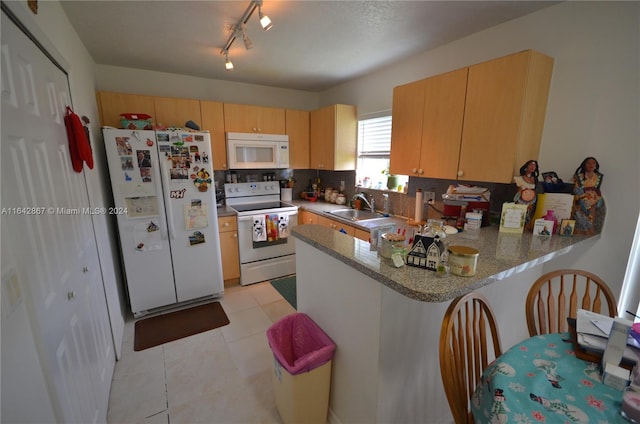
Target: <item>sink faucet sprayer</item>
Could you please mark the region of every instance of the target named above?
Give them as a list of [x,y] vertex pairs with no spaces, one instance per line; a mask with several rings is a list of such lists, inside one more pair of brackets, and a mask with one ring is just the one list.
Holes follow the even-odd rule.
[[361,193],[357,193],[353,196],[352,200],[358,199],[359,198],[360,199],[370,208],[371,212],[375,213],[375,200],[372,194],[369,201],[365,194],[360,192]]

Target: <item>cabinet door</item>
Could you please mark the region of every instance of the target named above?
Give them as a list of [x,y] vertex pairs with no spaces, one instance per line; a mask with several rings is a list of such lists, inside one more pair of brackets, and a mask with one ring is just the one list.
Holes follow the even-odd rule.
[[221,249],[221,256],[223,271],[223,279],[225,282],[229,280],[239,279],[240,275],[240,269],[237,234],[237,221],[235,216],[229,217],[220,217],[218,221],[219,233]]
[[188,99],[161,97],[154,97],[154,101],[156,117],[155,121],[160,125],[167,127],[185,127],[185,123],[190,120],[193,121],[202,128],[202,121],[199,100],[193,99]]
[[120,119],[120,114],[127,113],[142,113],[147,114],[153,117],[153,122],[158,122],[155,115],[154,97],[149,96],[121,93],[99,91],[96,94],[100,117],[101,126],[110,126],[116,128],[121,128]]
[[290,165],[290,169],[309,169],[310,147],[309,139],[310,115],[308,111],[286,109],[285,113],[286,123],[286,133],[289,137]]
[[257,132],[268,134],[285,134],[286,130],[285,108],[261,107],[255,107],[256,111],[256,122]]
[[512,181],[514,173],[526,160],[537,159],[544,119],[553,63],[553,59],[533,51],[525,51],[469,67],[467,94],[458,177],[465,180],[507,183]]
[[333,111],[330,106],[310,112],[310,167],[313,169],[333,169],[333,162],[331,158],[334,149],[329,144],[334,142],[333,135],[335,132],[335,122],[333,118]]
[[247,105],[224,103],[224,126],[226,132],[241,132],[245,133],[250,132],[254,132],[256,119],[255,109]]
[[465,102],[468,67],[436,76],[424,80],[424,103],[420,157],[420,167],[425,173],[419,172],[421,176],[433,178],[448,179],[456,179],[457,176]]
[[392,136],[390,156],[390,171],[394,174],[420,176],[422,172],[420,163],[422,132],[422,123],[424,115],[424,105],[425,101],[424,90],[424,80],[395,87],[393,91],[392,118]]
[[298,223],[302,225],[303,224],[318,224],[318,215],[313,213],[312,212],[301,209],[299,209],[299,218]]
[[213,166],[215,170],[227,170],[227,151],[224,124],[223,103],[210,101],[200,101],[200,107],[202,119],[202,129],[209,131],[212,145]]
[[340,171],[347,170],[355,170],[356,166],[357,146],[357,118],[356,107],[352,105],[347,105],[339,104],[334,106],[334,111],[333,115],[335,120],[334,129],[335,142],[327,144],[331,147],[330,154],[332,157],[333,165],[332,169]]
[[310,119],[310,167],[314,169],[337,170],[355,170],[357,142],[357,119],[355,106],[349,105],[332,105],[311,112]]

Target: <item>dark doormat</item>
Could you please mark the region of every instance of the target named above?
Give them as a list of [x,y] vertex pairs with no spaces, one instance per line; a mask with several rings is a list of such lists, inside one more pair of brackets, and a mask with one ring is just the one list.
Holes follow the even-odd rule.
[[297,310],[297,302],[296,279],[296,275],[292,275],[285,277],[270,281],[271,285],[290,303],[293,308]]
[[134,351],[139,351],[163,344],[172,341],[213,329],[229,324],[229,320],[224,310],[219,302],[214,302],[140,320],[135,323],[134,342]]

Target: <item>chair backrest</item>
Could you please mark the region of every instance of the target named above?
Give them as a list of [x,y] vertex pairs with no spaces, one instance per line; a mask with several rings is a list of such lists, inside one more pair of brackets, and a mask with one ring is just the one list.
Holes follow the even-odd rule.
[[[564,332],[568,330],[567,317],[576,318],[578,308],[614,317],[618,314],[616,301],[612,291],[602,279],[594,274],[586,271],[570,269],[561,269],[544,274],[535,281],[528,293],[525,306],[527,325],[530,336],[541,334]],[[606,304],[606,311],[603,312],[603,304]]]
[[470,400],[485,368],[490,363],[502,353],[499,335],[493,310],[485,297],[478,293],[473,292],[454,299],[446,311],[441,328],[439,350],[440,370],[447,399],[456,424],[462,424],[473,423],[473,418],[470,408]]

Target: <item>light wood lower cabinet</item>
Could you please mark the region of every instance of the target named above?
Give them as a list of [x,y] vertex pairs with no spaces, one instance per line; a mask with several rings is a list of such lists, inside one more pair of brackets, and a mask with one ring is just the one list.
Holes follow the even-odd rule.
[[299,209],[299,224],[315,224],[320,225],[339,231],[343,230],[344,233],[353,237],[369,242],[370,238],[370,234],[369,232],[344,223],[340,221],[329,218],[323,215],[320,215],[307,210]]
[[220,242],[223,273],[223,278],[225,287],[239,283],[240,275],[240,267],[238,247],[237,220],[235,216],[229,216],[225,217],[219,217],[218,222],[218,226]]

